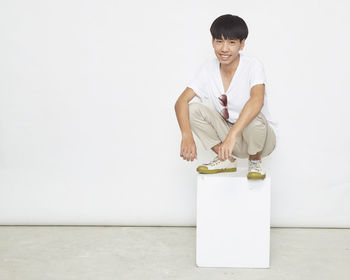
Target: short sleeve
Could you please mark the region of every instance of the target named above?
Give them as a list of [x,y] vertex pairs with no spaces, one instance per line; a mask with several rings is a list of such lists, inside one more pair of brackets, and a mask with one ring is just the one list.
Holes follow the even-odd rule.
[[263,64],[258,60],[257,59],[255,60],[250,73],[250,89],[254,86],[258,84],[265,84],[266,86],[266,76]]
[[204,63],[197,71],[193,77],[187,85],[187,87],[192,88],[193,90],[196,94],[201,100],[210,98],[209,97],[209,90],[208,92],[209,85],[208,68],[207,70],[208,64]]

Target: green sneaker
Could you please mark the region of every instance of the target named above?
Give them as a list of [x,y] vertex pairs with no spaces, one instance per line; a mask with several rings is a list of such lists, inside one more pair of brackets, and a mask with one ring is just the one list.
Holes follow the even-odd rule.
[[266,173],[261,164],[261,160],[248,160],[248,171],[247,178],[250,179],[265,179],[266,175]]
[[222,161],[216,156],[211,162],[198,166],[196,170],[200,173],[205,174],[211,174],[223,172],[236,172],[237,170],[237,160],[234,160],[234,162],[232,162],[228,159],[224,161]]

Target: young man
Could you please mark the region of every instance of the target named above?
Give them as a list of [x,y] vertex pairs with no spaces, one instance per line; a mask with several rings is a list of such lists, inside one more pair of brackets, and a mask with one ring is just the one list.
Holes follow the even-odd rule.
[[[197,153],[192,131],[197,135],[206,150],[210,148],[218,155],[211,162],[198,166],[196,171],[203,173],[234,172],[237,167],[237,162],[234,156],[240,158],[248,158],[248,179],[264,179],[267,175],[262,166],[261,158],[270,155],[275,148],[276,142],[277,125],[271,117],[268,107],[266,92],[266,78],[263,65],[257,58],[239,52],[243,50],[248,33],[248,27],[242,18],[228,14],[219,17],[212,23],[210,30],[212,37],[212,44],[216,57],[205,62],[176,102],[175,109],[182,135],[180,156],[187,161],[197,159]],[[188,103],[196,96],[202,100],[209,99],[213,109],[201,103]]]

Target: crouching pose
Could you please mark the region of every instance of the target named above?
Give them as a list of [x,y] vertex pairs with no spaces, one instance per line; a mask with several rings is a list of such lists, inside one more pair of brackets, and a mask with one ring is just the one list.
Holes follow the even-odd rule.
[[[260,159],[271,154],[276,145],[277,123],[273,120],[268,108],[266,89],[266,78],[262,62],[255,57],[241,53],[248,35],[248,27],[242,18],[232,15],[224,15],[219,17],[212,23],[210,30],[212,37],[212,44],[215,54],[215,58],[208,59],[200,68],[178,99],[175,105],[176,114],[182,134],[180,155],[184,160],[191,161],[197,158],[197,151],[192,132],[198,137],[206,150],[212,149],[217,155],[211,162],[197,166],[197,172],[204,173],[233,172],[237,170],[237,162],[235,158],[248,158],[248,179],[263,179],[267,176]],[[205,99],[210,101],[210,107],[202,103],[189,102],[196,96],[202,101]]]

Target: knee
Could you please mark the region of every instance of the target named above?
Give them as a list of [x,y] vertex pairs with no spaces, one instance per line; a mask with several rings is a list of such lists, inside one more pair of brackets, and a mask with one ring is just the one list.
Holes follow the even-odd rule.
[[265,119],[261,112],[245,127],[244,132],[250,132],[257,131],[266,130],[267,124]]
[[193,102],[194,103],[189,103],[189,114],[190,122],[192,121],[200,116],[201,116],[201,115],[200,111],[201,113],[202,106],[204,106],[204,105],[199,103]]
[[200,109],[203,105],[199,103],[195,102],[191,102],[193,103],[189,103],[189,111],[192,113],[200,110]]

